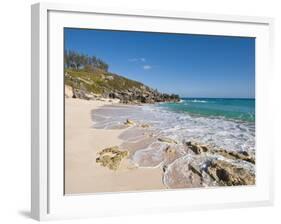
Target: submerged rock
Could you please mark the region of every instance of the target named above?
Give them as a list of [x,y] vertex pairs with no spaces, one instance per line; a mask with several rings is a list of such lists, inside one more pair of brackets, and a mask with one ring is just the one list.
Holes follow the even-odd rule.
[[190,150],[191,149],[195,154],[200,154],[206,152],[210,151],[209,150],[208,146],[204,145],[201,145],[197,143],[194,143],[190,141],[186,142],[186,144]]
[[151,126],[148,124],[141,124],[140,127],[143,128],[149,128]]
[[196,160],[198,158],[195,156],[188,156],[184,157],[178,159],[173,163],[169,165],[165,165],[163,168],[164,173],[163,176],[163,181],[166,186],[170,188],[186,188],[203,187],[203,179],[200,171],[198,172],[197,173],[197,168],[194,168],[195,164],[191,165],[192,161]]
[[214,153],[224,156],[225,158],[234,159],[238,159],[242,160],[255,164],[255,159],[252,155],[251,157],[247,152],[241,152],[229,151],[222,149],[218,150],[213,150],[213,154]]
[[231,186],[242,185],[251,185],[255,184],[255,175],[253,174],[249,171],[244,168],[222,160],[212,160],[210,164],[207,169],[207,173],[217,182],[221,185]]
[[178,142],[177,141],[167,137],[161,137],[157,139],[159,140],[158,141],[172,144],[178,144]]
[[96,162],[105,167],[107,167],[112,170],[117,170],[119,167],[123,159],[129,156],[129,152],[128,151],[124,151],[119,149],[118,146],[114,146],[112,147],[106,148],[99,152],[99,157],[96,158]]
[[169,164],[170,163],[172,162],[180,156],[177,153],[177,152],[176,148],[169,145],[165,150],[165,154],[164,159],[165,157],[165,163]]
[[137,150],[134,154],[132,158],[132,159],[136,165],[137,163],[139,167],[155,167],[162,163],[165,159],[165,149],[167,146],[158,142],[153,142],[146,148],[145,149]]
[[164,182],[168,187],[173,188],[205,187],[212,186],[226,186],[247,185],[251,185],[255,184],[254,157],[252,157],[247,153],[237,152],[220,149],[215,149],[211,146],[188,141],[185,144],[190,151],[185,156],[178,159],[171,163],[168,162],[175,152],[172,146],[167,147],[165,151],[167,160],[163,168]]
[[171,147],[172,146],[168,146],[165,150],[166,153],[170,155],[172,155],[176,153],[176,149]]

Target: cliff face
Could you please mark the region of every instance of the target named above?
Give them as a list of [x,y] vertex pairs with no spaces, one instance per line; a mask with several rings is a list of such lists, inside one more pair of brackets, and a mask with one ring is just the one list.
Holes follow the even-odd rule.
[[145,103],[168,102],[178,102],[180,99],[178,95],[161,93],[156,90],[149,87],[139,82],[132,80],[126,78],[122,76],[101,70],[97,69],[93,71],[78,70],[66,69],[65,74],[65,84],[71,86],[73,91],[73,97],[76,98],[90,99],[90,96],[96,94],[100,95],[105,98],[120,99],[120,102],[128,104],[131,103]]

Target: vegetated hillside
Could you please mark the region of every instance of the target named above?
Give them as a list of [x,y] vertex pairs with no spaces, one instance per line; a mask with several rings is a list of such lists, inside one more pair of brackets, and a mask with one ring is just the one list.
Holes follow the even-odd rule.
[[178,95],[161,93],[156,90],[149,87],[137,81],[131,80],[122,76],[97,68],[93,69],[86,69],[65,68],[65,84],[71,86],[73,91],[73,97],[76,98],[90,99],[94,94],[99,94],[103,97],[109,98],[120,99],[120,103],[144,103],[167,102],[178,102],[180,99]]

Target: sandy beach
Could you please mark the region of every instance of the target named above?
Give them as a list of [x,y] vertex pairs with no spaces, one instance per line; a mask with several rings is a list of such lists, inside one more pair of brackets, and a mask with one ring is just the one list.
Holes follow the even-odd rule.
[[112,102],[106,102],[94,100],[89,101],[81,99],[66,98],[65,101],[65,194],[95,193],[100,192],[132,191],[143,190],[164,189],[165,187],[162,181],[162,170],[160,167],[156,168],[140,168],[129,164],[127,160],[123,161],[119,168],[116,170],[112,170],[102,166],[95,161],[99,152],[105,148],[121,145],[124,142],[118,137],[125,129],[107,130],[96,129],[92,127],[91,112],[103,106],[112,104]]
[[[66,28],[65,32],[64,60],[65,128],[64,154],[65,174],[65,194],[83,194],[109,192],[140,191],[169,189],[251,185],[256,184],[256,119],[255,110],[256,106],[255,91],[255,39],[219,36],[166,34],[154,32],[132,32]],[[160,52],[170,52],[165,54]]]

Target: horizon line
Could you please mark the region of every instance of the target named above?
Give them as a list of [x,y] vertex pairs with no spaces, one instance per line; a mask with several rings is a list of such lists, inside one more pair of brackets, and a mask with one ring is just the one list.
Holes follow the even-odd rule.
[[190,98],[205,99],[255,99],[255,97],[197,97],[183,96],[184,97],[180,96],[180,98]]

